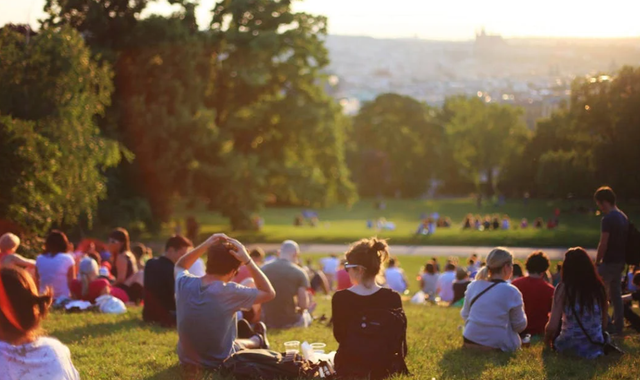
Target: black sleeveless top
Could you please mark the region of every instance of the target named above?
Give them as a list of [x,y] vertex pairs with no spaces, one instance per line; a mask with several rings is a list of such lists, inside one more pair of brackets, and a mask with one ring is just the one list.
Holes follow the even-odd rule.
[[114,265],[112,267],[111,272],[113,276],[117,279],[117,262],[119,255],[124,255],[127,259],[127,272],[125,278],[126,280],[134,274],[133,263],[130,257],[123,252],[123,253],[118,254],[118,255],[114,261]]

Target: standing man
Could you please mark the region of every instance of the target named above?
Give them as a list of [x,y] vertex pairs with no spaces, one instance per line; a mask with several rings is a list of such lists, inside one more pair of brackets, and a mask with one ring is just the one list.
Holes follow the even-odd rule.
[[264,266],[263,270],[268,279],[272,283],[276,293],[275,299],[271,302],[263,306],[264,317],[264,321],[268,327],[284,329],[304,326],[303,312],[309,308],[309,298],[307,292],[310,287],[309,279],[305,271],[298,266],[300,253],[299,245],[294,241],[288,240],[282,243],[278,259]]
[[596,264],[598,267],[598,271],[604,282],[607,290],[609,301],[613,306],[614,310],[613,317],[613,323],[611,332],[615,334],[621,334],[624,326],[623,309],[623,304],[621,292],[622,273],[625,265],[625,254],[628,236],[629,222],[627,217],[616,205],[616,195],[610,187],[601,187],[595,193],[594,198],[597,205],[604,215],[601,224],[601,235],[597,253]]

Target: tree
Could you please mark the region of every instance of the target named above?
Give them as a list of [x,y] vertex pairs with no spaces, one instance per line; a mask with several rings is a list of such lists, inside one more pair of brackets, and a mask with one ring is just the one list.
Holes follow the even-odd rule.
[[5,190],[0,201],[0,217],[15,221],[26,231],[43,233],[53,224],[75,224],[82,215],[91,218],[99,201],[105,194],[104,170],[117,164],[121,156],[118,144],[103,137],[96,125],[95,117],[102,114],[109,102],[112,89],[110,68],[94,62],[80,35],[68,26],[57,30],[44,30],[26,43],[24,36],[10,28],[0,29],[0,86],[0,162],[3,168],[1,187]]
[[379,95],[374,101],[364,104],[358,115],[355,117],[351,141],[355,152],[354,163],[354,171],[360,194],[369,196],[392,195],[399,191],[405,196],[416,196],[425,193],[428,189],[430,180],[435,178],[438,173],[437,168],[442,151],[442,128],[435,122],[436,111],[426,105],[410,97],[390,93]]
[[251,213],[258,211],[270,196],[280,203],[322,206],[337,202],[351,202],[354,198],[354,191],[344,159],[344,133],[345,123],[334,100],[329,98],[322,87],[325,81],[322,71],[328,63],[328,55],[322,37],[326,35],[326,18],[291,12],[291,1],[247,0],[224,0],[214,5],[211,36],[217,56],[214,78],[215,83],[207,97],[207,104],[216,114],[215,124],[220,132],[218,150],[221,164],[198,184],[199,196],[207,198],[229,218],[234,228],[251,228]]
[[473,181],[478,188],[485,178],[489,190],[495,192],[498,180],[497,176],[507,163],[509,158],[516,152],[520,153],[524,147],[529,132],[522,120],[522,110],[511,106],[494,103],[488,104],[477,98],[454,97],[446,100],[443,111],[452,115],[445,128],[448,136],[448,147],[452,149],[454,158],[467,177]]

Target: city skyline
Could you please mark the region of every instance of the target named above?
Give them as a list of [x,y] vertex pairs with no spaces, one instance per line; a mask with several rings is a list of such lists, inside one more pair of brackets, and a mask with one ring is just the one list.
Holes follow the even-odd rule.
[[[617,38],[640,37],[640,25],[634,20],[640,12],[640,2],[632,3],[626,0],[609,0],[605,10],[594,1],[556,0],[541,0],[523,6],[522,2],[515,2],[507,0],[487,0],[483,2],[468,0],[454,0],[447,2],[436,2],[428,0],[397,0],[388,7],[389,3],[378,0],[306,0],[294,2],[294,10],[327,16],[329,20],[329,33],[337,35],[354,35],[381,38],[416,38],[439,40],[468,40],[473,38],[476,31],[484,27],[488,32],[502,35],[507,38],[520,37],[567,37],[590,38]],[[0,25],[8,23],[28,23],[37,28],[37,20],[46,17],[42,9],[46,0],[0,0]],[[201,0],[196,13],[200,27],[207,26],[211,18],[210,11],[217,0]],[[142,17],[152,14],[170,14],[178,7],[169,5],[166,1],[150,2]]]

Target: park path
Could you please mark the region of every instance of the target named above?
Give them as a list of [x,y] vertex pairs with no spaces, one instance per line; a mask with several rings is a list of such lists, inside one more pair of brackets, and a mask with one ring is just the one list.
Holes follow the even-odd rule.
[[[473,252],[484,259],[494,247],[454,246],[420,246],[398,245],[390,245],[390,254],[395,255],[424,256],[430,257],[434,256],[445,257],[453,256],[458,257],[469,257]],[[300,244],[301,252],[306,253],[343,254],[347,249],[349,245],[334,244]],[[562,260],[567,248],[543,248],[542,250],[548,255],[551,260]],[[538,249],[530,247],[510,247],[516,258],[521,260],[526,258],[530,253]],[[279,244],[251,244],[247,247],[259,246],[267,252],[274,252],[278,250]],[[591,256],[595,257],[597,250],[591,249],[588,251]]]

